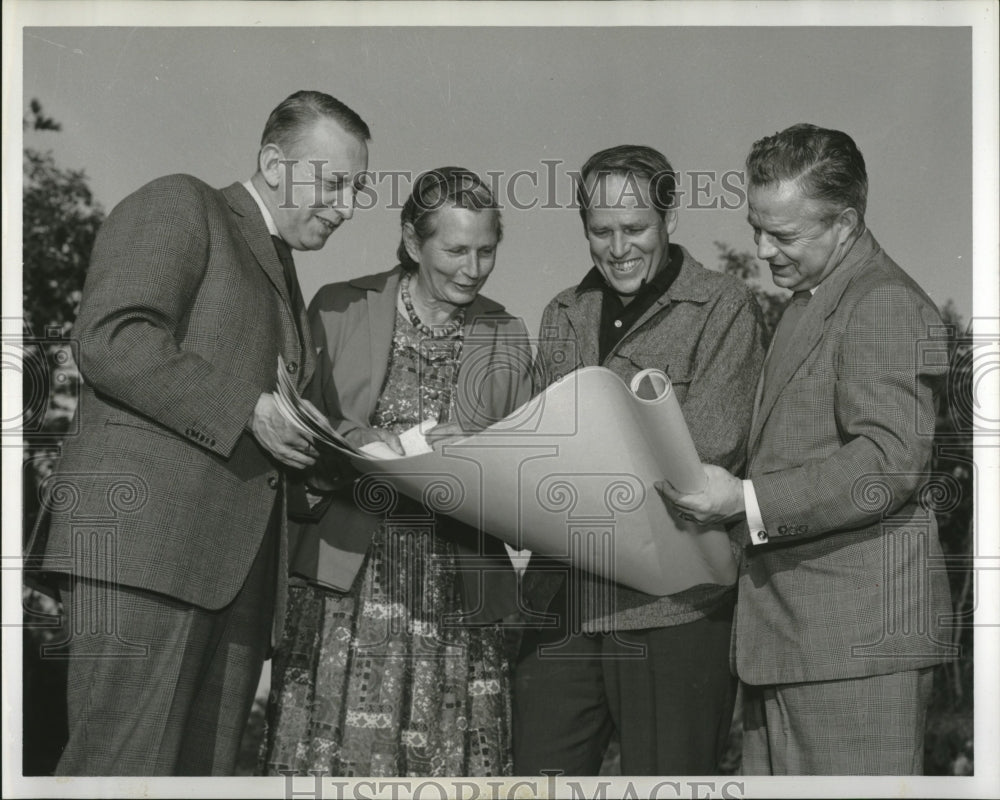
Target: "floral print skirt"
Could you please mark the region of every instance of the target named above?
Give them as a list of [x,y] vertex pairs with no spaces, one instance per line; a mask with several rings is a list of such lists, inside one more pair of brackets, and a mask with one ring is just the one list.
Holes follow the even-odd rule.
[[352,590],[345,594],[310,585],[291,586],[283,641],[274,659],[261,771],[270,775],[316,771],[328,776],[419,777],[458,776],[500,776],[512,774],[510,731],[510,679],[501,627],[448,624],[464,610],[453,545],[427,525],[394,522],[380,524]]

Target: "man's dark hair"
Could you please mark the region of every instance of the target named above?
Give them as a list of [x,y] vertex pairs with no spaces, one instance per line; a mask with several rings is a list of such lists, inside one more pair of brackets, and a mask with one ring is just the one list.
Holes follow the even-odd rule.
[[308,127],[317,120],[326,118],[334,121],[350,134],[365,142],[369,141],[371,137],[369,127],[359,115],[344,103],[329,95],[318,91],[301,90],[292,94],[278,105],[271,113],[266,123],[261,139],[261,148],[268,144],[277,144],[287,156],[292,152]]
[[676,187],[676,173],[664,155],[651,147],[640,145],[620,145],[597,152],[588,159],[582,168],[577,185],[577,200],[581,217],[585,226],[587,221],[587,210],[590,200],[586,188],[587,181],[593,174],[600,178],[617,174],[632,179],[645,179],[649,185],[650,201],[661,217],[665,218],[667,211],[674,207]]
[[846,208],[855,208],[862,223],[866,209],[868,182],[864,158],[851,137],[845,133],[805,123],[799,123],[755,142],[746,161],[748,185],[765,186],[784,181],[794,181],[800,186],[805,196],[828,205],[834,214]]

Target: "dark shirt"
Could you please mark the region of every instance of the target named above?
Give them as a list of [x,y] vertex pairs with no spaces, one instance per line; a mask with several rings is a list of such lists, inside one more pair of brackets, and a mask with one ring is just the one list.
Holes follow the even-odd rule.
[[636,322],[669,288],[679,273],[683,259],[683,253],[679,245],[669,244],[667,264],[647,283],[635,294],[627,305],[623,303],[620,296],[609,287],[600,271],[595,267],[587,274],[577,289],[583,291],[597,288],[602,290],[603,294],[599,332],[599,360],[602,364],[607,356]]

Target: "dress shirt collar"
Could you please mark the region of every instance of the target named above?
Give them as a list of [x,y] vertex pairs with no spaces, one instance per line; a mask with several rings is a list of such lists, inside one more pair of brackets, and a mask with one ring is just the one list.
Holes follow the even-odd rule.
[[265,204],[261,196],[251,180],[248,180],[242,183],[256,203],[260,210],[270,235],[282,238],[279,233],[269,210]]
[[863,228],[862,231],[848,249],[841,261],[829,275],[818,285],[808,290],[813,296],[824,285],[839,283],[841,277],[850,273],[857,264],[866,260],[873,250],[877,249],[877,244],[867,228]]

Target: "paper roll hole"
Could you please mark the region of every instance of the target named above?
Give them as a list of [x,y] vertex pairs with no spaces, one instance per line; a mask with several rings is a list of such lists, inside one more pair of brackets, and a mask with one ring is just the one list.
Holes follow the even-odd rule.
[[639,399],[648,401],[660,399],[670,392],[671,386],[665,373],[659,370],[651,369],[642,371],[634,376],[631,387],[632,391]]

